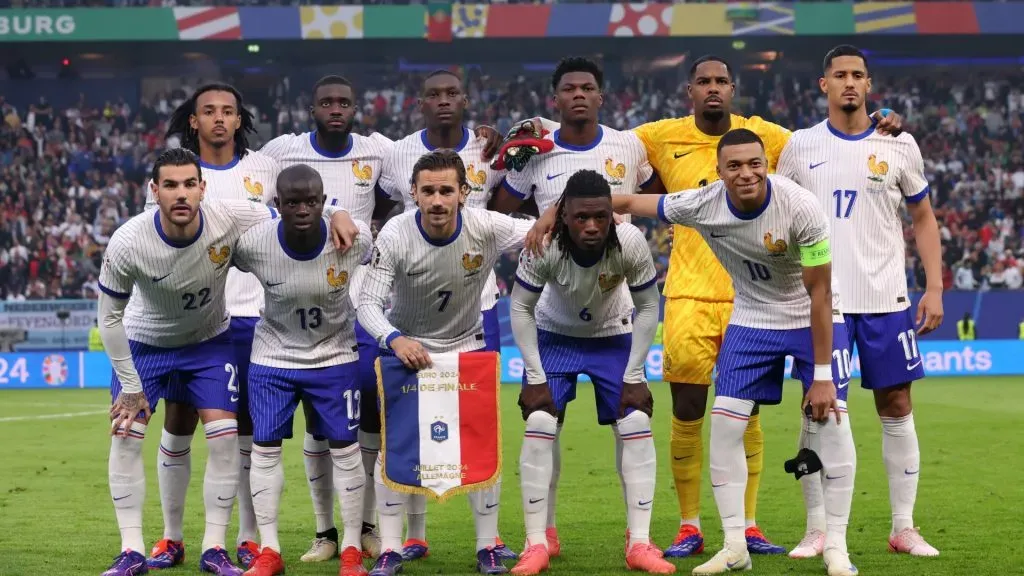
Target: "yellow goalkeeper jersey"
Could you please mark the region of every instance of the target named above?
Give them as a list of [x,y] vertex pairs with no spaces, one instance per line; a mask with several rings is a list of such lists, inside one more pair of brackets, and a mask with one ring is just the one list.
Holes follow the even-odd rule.
[[[635,129],[646,149],[649,160],[669,193],[701,187],[718,179],[716,171],[716,148],[721,137],[704,134],[696,127],[694,115],[681,118],[666,119],[645,124]],[[734,296],[731,279],[700,235],[693,229],[675,225],[669,267],[663,295],[670,298],[684,298],[712,302],[731,302]],[[770,171],[774,172],[780,156],[792,133],[786,129],[755,116],[748,118],[732,114],[731,129],[747,128],[757,134],[764,142]]]

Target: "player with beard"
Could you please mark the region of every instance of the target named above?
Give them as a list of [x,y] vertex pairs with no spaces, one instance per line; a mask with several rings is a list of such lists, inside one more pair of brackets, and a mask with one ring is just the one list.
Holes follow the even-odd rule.
[[[298,163],[308,165],[321,174],[328,205],[346,208],[355,220],[369,222],[383,218],[395,205],[378,185],[384,159],[389,155],[394,144],[391,140],[377,133],[365,137],[353,131],[358,104],[354,87],[350,81],[340,76],[330,75],[319,79],[313,88],[313,103],[310,110],[316,130],[298,135],[285,134],[267,143],[261,151],[277,160],[283,169]],[[316,535],[310,549],[301,559],[308,562],[323,561],[338,557],[338,535],[334,523],[330,452],[327,439],[315,434],[314,415],[304,402],[307,426],[304,444],[305,465],[317,523]],[[376,375],[374,365],[378,351],[378,343],[357,323],[356,332],[360,358],[359,377],[363,390],[376,389]],[[365,554],[375,558],[380,552],[380,538],[375,526],[373,512],[375,500],[372,478],[368,478],[365,500],[362,546]],[[371,472],[380,444],[378,422],[375,433],[359,435],[361,447],[365,447],[364,462],[368,462],[367,473]],[[374,395],[360,393],[360,412],[369,415],[361,421],[372,430],[373,414],[378,413]],[[502,140],[492,128],[482,126],[476,129],[476,134],[487,138],[486,157],[493,155]],[[355,306],[358,302],[366,266],[359,266],[351,277],[349,293]]]
[[[246,200],[259,204],[270,204],[275,194],[275,184],[280,168],[275,160],[259,152],[249,150],[247,136],[254,131],[252,114],[246,109],[240,92],[228,84],[212,83],[201,87],[172,114],[166,135],[180,134],[182,147],[197,155],[205,178],[207,198],[215,200]],[[248,566],[258,553],[257,529],[249,487],[252,441],[252,424],[248,408],[248,369],[255,327],[262,305],[263,291],[256,277],[233,268],[228,271],[226,294],[239,388],[238,417],[238,436],[240,457],[239,504],[239,530],[237,538],[237,558],[240,565]],[[199,418],[196,408],[185,402],[187,390],[172,389],[167,396],[165,421],[159,448],[157,471],[164,522],[163,538],[154,545],[147,563],[150,568],[159,569],[170,568],[184,561],[185,550],[182,532],[185,500],[191,472],[191,443]],[[157,205],[154,196],[149,199],[147,207]]]
[[[420,110],[424,118],[425,128],[395,142],[394,148],[385,160],[378,186],[409,212],[417,209],[411,190],[410,176],[417,161],[426,154],[440,148],[454,150],[465,164],[469,192],[464,204],[469,207],[485,209],[494,190],[500,183],[506,172],[493,169],[483,158],[488,144],[487,138],[473,135],[463,122],[468,100],[462,86],[462,78],[449,70],[438,70],[428,75],[424,81],[419,101]],[[408,528],[402,554],[404,560],[410,561],[426,556],[428,552],[426,533],[426,496],[411,494],[407,508]],[[375,382],[368,381],[363,393],[367,412],[361,423],[364,463],[367,472],[371,475],[380,445],[380,418],[376,416],[378,407]],[[488,275],[481,297],[481,312],[483,316],[486,350],[500,351],[500,333],[497,309],[498,290],[493,269]],[[504,560],[514,560],[517,555],[499,540],[494,553]],[[373,498],[366,498],[365,518],[373,518]]]

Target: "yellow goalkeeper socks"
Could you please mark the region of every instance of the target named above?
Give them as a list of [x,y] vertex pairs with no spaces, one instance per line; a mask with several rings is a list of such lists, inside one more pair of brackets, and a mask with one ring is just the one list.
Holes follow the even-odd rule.
[[744,434],[744,445],[746,456],[748,474],[745,495],[745,513],[748,527],[754,524],[755,519],[759,486],[763,467],[763,457],[764,437],[760,422],[759,413],[750,416],[747,428]]
[[670,446],[672,461],[672,470],[678,499],[681,519],[690,520],[699,527],[700,495],[700,487],[703,459],[702,430],[703,418],[693,421],[681,421],[673,416]]

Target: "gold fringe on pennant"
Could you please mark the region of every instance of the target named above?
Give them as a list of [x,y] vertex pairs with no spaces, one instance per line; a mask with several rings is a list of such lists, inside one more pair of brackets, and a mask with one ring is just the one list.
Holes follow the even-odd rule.
[[387,475],[386,458],[387,453],[386,414],[386,406],[384,385],[379,356],[375,362],[375,369],[377,378],[378,396],[380,400],[381,436],[381,448],[380,452],[382,481],[390,489],[396,492],[413,495],[425,495],[438,502],[445,502],[452,497],[481,491],[491,488],[500,480],[503,468],[503,442],[501,420],[500,388],[501,384],[501,370],[500,353],[493,352],[496,358],[496,392],[495,397],[497,418],[495,423],[497,427],[497,459],[495,471],[489,478],[483,481],[466,485],[462,485],[448,490],[443,494],[439,495],[430,488],[401,484],[392,480]]

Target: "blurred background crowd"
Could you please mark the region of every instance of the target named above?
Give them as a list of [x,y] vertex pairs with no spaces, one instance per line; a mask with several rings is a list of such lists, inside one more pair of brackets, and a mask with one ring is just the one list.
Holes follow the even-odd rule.
[[[0,299],[95,298],[102,251],[116,227],[144,207],[146,176],[157,153],[177,140],[164,141],[168,115],[195,87],[214,78],[182,80],[180,87],[140,101],[102,100],[83,92],[77,102],[58,109],[43,98],[17,106],[0,95]],[[875,70],[871,108],[890,107],[905,116],[905,126],[920,142],[940,226],[943,246],[943,278],[946,289],[1020,289],[1024,283],[1024,155],[1024,78],[1018,69],[952,68],[940,71],[909,68]],[[788,70],[782,65],[769,70],[736,70],[736,113],[759,115],[792,129],[807,127],[825,117],[826,105],[811,70]],[[470,125],[489,124],[504,133],[514,121],[535,115],[553,116],[548,71],[501,78],[473,69],[464,71],[471,108],[467,115]],[[688,115],[693,111],[686,96],[685,73],[675,69],[667,74],[644,75],[642,81],[623,73],[607,85],[601,122],[625,130],[651,120]],[[397,74],[356,81],[362,100],[358,120],[360,133],[377,131],[395,140],[422,127],[416,104],[422,75]],[[249,139],[254,149],[278,134],[310,130],[309,93],[277,90],[245,95],[259,122],[259,136]],[[641,221],[663,278],[671,242],[668,228]],[[908,224],[907,276],[909,288],[923,288],[925,276],[912,248],[913,236]],[[507,292],[516,261],[511,257],[500,263],[501,288]]]

